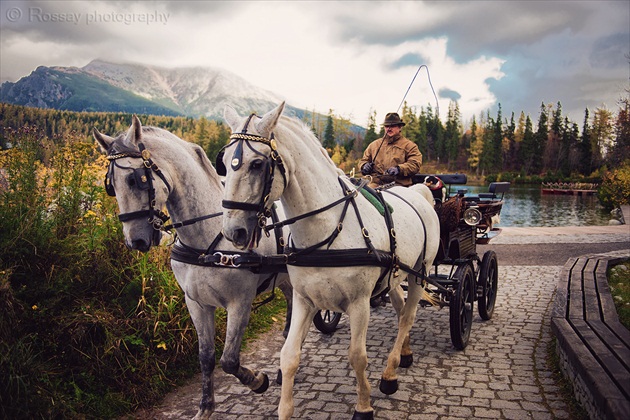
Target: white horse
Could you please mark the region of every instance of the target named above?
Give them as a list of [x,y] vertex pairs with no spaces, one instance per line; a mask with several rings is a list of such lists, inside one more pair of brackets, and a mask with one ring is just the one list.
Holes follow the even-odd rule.
[[[265,392],[269,382],[266,374],[250,370],[240,364],[240,349],[244,333],[249,320],[253,301],[258,293],[278,285],[287,298],[290,319],[291,290],[287,274],[257,274],[248,269],[232,268],[242,260],[234,257],[239,251],[220,236],[222,225],[222,211],[219,199],[223,193],[221,181],[202,148],[179,138],[166,130],[153,127],[143,127],[136,116],[127,132],[115,138],[104,135],[94,128],[93,135],[110,161],[106,184],[107,192],[117,198],[126,244],[130,248],[145,252],[160,241],[162,225],[168,218],[161,210],[166,207],[177,231],[177,241],[171,249],[171,265],[175,276],[185,295],[185,301],[198,335],[200,364],[202,373],[202,397],[196,418],[209,418],[214,409],[213,372],[215,365],[215,311],[218,306],[227,309],[227,327],[224,350],[220,362],[224,371],[235,376],[245,385],[257,393]],[[272,235],[261,239],[260,250],[268,254],[277,253],[276,244]],[[245,267],[245,257],[260,256],[249,251],[242,259]],[[203,255],[210,248],[210,252],[204,259]]]
[[[289,333],[281,352],[282,390],[278,413],[280,419],[289,419],[294,413],[293,393],[294,379],[301,355],[301,346],[308,332],[310,321],[319,308],[348,313],[351,332],[349,360],[356,374],[358,395],[353,419],[373,419],[373,409],[370,402],[370,387],[366,373],[367,362],[366,337],[370,312],[370,298],[389,287],[391,301],[398,314],[399,330],[381,378],[380,390],[389,395],[397,390],[397,366],[411,364],[409,335],[421,298],[429,298],[420,279],[424,269],[429,270],[438,251],[439,235],[439,220],[431,204],[419,192],[403,187],[394,187],[381,193],[388,201],[380,209],[355,190],[355,186],[336,167],[309,128],[298,120],[281,116],[285,102],[261,117],[252,114],[249,118],[239,116],[233,108],[226,107],[224,116],[232,131],[231,141],[225,149],[224,163],[227,168],[224,195],[224,235],[240,249],[247,248],[260,234],[259,212],[279,198],[283,204],[291,231],[289,252],[285,254],[293,288],[293,311]],[[405,301],[400,284],[408,276],[408,295]],[[391,206],[391,220],[380,214],[379,210],[387,215]],[[410,270],[416,274],[407,276],[403,269]]]

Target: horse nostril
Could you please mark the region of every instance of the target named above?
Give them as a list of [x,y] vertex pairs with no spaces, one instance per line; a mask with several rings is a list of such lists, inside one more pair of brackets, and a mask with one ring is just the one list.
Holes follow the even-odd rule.
[[144,240],[140,239],[136,240],[133,240],[131,244],[131,249],[138,250],[142,252],[148,252],[150,248],[150,244]]
[[246,229],[242,228],[240,228],[234,231],[234,243],[243,246],[247,244],[247,233]]

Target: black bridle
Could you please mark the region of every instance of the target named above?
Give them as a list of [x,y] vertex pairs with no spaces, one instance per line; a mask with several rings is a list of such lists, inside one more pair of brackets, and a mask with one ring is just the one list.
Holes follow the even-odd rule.
[[[156,173],[164,183],[169,193],[171,192],[171,187],[163,173],[153,161],[149,152],[141,142],[139,145],[139,151],[131,151],[120,153],[113,151],[106,157],[110,163],[104,182],[105,188],[108,195],[114,197],[116,196],[115,190],[111,181],[113,176],[114,169],[117,167],[121,169],[130,169],[134,171],[128,176],[128,182],[132,184],[139,189],[148,191],[149,209],[121,214],[118,217],[121,222],[147,217],[147,223],[151,224],[155,231],[153,241],[155,245],[159,244],[160,236],[159,231],[169,232],[174,229],[194,224],[200,221],[221,216],[223,212],[219,212],[197,217],[180,222],[176,222],[166,225],[164,224],[171,218],[160,210],[155,207],[155,189],[153,185],[153,180],[152,173]],[[126,167],[119,164],[115,161],[122,158],[141,158],[144,164],[139,168]]]
[[[155,246],[159,243],[161,236],[161,231],[169,217],[161,210],[156,208],[155,198],[156,192],[153,183],[153,173],[159,176],[164,183],[169,193],[171,192],[171,188],[165,176],[151,158],[150,153],[141,142],[138,153],[134,151],[119,153],[114,152],[106,156],[110,163],[104,182],[107,194],[113,197],[117,195],[112,182],[115,168],[126,169],[132,170],[132,173],[128,175],[127,182],[129,185],[148,192],[148,209],[119,214],[118,218],[122,222],[143,218],[146,218],[148,223],[154,228],[153,242]],[[137,158],[142,159],[142,166],[138,168],[128,167],[120,165],[117,160],[123,158]]]
[[[250,150],[264,159],[264,166],[263,170],[264,176],[262,193],[258,203],[242,202],[227,200],[222,200],[222,207],[226,209],[231,209],[249,211],[256,211],[259,230],[265,228],[267,218],[271,217],[271,208],[274,201],[269,199],[275,176],[276,167],[279,170],[283,178],[284,185],[285,189],[287,184],[286,177],[286,172],[283,161],[278,152],[273,132],[269,138],[247,133],[247,128],[253,117],[259,117],[255,114],[251,114],[240,133],[235,133],[230,136],[230,142],[222,148],[217,157],[217,161],[216,168],[219,175],[225,176],[227,172],[222,160],[226,149],[236,143],[236,147],[230,163],[232,170],[236,171],[242,166],[244,146],[247,146]],[[271,149],[271,153],[267,156],[253,148],[250,142],[256,142],[265,144]],[[267,229],[264,233],[268,234]]]

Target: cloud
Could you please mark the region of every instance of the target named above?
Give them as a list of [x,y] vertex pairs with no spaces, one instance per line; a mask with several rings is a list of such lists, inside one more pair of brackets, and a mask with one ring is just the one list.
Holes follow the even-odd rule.
[[627,64],[628,58],[628,48],[630,44],[630,36],[626,33],[617,33],[602,37],[594,41],[589,58],[590,65],[594,68],[605,68],[612,69],[621,67]]
[[453,90],[446,88],[442,88],[441,90],[440,88],[438,95],[443,98],[452,100],[453,101],[457,101],[461,99],[462,95],[459,93]]
[[[403,1],[284,2],[266,1],[240,1],[236,2],[164,1],[4,1],[0,5],[0,80],[18,80],[40,65],[83,66],[96,58],[169,67],[207,66],[228,69],[258,86],[286,97],[290,104],[325,113],[329,110],[364,125],[371,111],[377,111],[377,119],[397,109],[404,95],[409,107],[438,106],[444,119],[449,100],[457,100],[464,120],[501,105],[505,116],[512,111],[537,115],[541,102],[562,102],[563,110],[580,110],[606,103],[611,108],[628,84],[629,23],[630,7],[627,1],[449,1],[445,2]],[[411,80],[422,64],[426,67],[410,87]],[[440,95],[438,105],[428,78]],[[78,23],[69,19],[80,14]]]

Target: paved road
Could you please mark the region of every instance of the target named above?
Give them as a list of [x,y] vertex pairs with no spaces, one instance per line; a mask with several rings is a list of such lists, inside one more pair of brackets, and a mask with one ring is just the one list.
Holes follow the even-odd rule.
[[[530,419],[562,419],[570,418],[565,403],[546,363],[547,349],[552,341],[549,320],[557,274],[568,258],[593,253],[612,253],[630,256],[630,226],[626,225],[606,232],[553,230],[540,232],[508,229],[488,244],[477,248],[480,255],[488,249],[496,250],[499,261],[499,292],[494,317],[488,321],[482,321],[476,312],[469,346],[463,351],[456,351],[450,341],[448,309],[420,308],[412,333],[411,346],[414,352],[414,363],[409,369],[399,369],[399,392],[388,397],[378,390],[378,381],[396,332],[396,318],[391,305],[372,309],[367,341],[369,361],[368,373],[372,388],[372,400],[376,419],[464,419],[477,418]],[[305,419],[351,418],[356,398],[354,374],[347,360],[349,328],[344,316],[336,333],[327,337],[313,328],[307,338],[295,385],[296,418]],[[280,388],[273,381],[267,393],[256,395],[217,368],[218,383],[216,387],[217,409],[212,419],[276,419]],[[170,395],[154,410],[138,413],[137,418],[175,419],[194,417],[200,394],[200,377],[196,377],[191,383]],[[256,341],[242,357],[243,364],[263,370],[273,378],[278,367],[282,337],[277,329]]]

